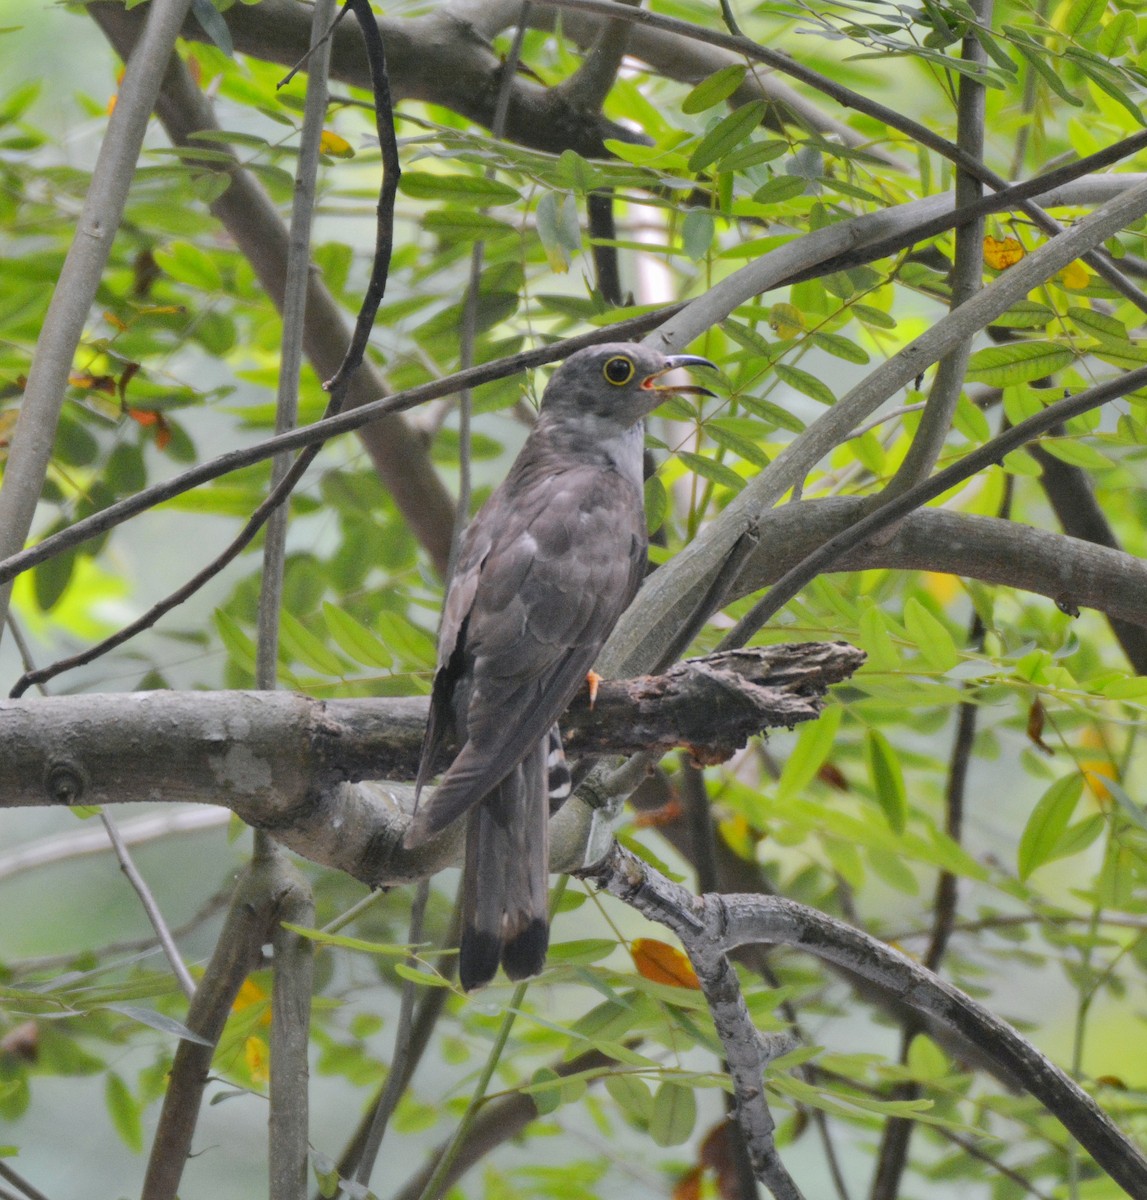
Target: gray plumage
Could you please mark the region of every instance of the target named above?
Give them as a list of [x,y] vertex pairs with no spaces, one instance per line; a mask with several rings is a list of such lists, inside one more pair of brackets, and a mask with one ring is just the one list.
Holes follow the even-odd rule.
[[[459,978],[467,990],[490,981],[500,961],[512,979],[540,972],[548,943],[548,766],[559,788],[564,767],[556,721],[582,684],[609,632],[632,599],[645,573],[647,549],[642,480],[643,418],[670,392],[710,393],[694,384],[662,385],[659,378],[678,365],[713,365],[695,356],[665,356],[634,343],[600,345],[575,353],[554,373],[544,393],[538,419],[509,473],[464,533],[444,607],[431,705],[416,787],[416,811],[404,842],[417,846],[468,811]],[[452,737],[460,749],[429,799],[419,799],[442,747]]]

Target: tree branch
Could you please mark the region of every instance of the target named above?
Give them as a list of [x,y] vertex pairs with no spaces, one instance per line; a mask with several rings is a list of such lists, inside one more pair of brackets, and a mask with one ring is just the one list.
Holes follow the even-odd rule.
[[[41,493],[74,355],[122,219],[127,194],[166,66],[191,0],[160,0],[147,7],[137,52],[128,61],[115,109],[111,115],[73,241],[59,276],[39,336],[0,486],[0,559],[17,552],[27,538]],[[0,584],[0,637],[3,631],[10,589]]]
[[705,895],[698,898],[616,844],[606,860],[583,875],[685,939],[707,938],[714,943],[710,953],[726,954],[741,946],[766,943],[789,946],[848,969],[894,994],[915,1011],[937,1021],[990,1054],[1071,1133],[1104,1171],[1132,1197],[1147,1195],[1147,1158],[1077,1084],[1003,1020],[901,953],[840,920],[780,897],[754,895]]

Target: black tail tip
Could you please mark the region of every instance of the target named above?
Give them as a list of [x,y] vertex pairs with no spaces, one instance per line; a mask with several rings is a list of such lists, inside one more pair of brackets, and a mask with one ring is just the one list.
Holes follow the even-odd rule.
[[544,968],[548,946],[548,923],[544,920],[535,917],[527,925],[523,931],[507,942],[502,952],[502,964],[508,977],[516,981],[539,974]]
[[463,989],[468,992],[489,983],[497,971],[502,949],[501,940],[493,934],[479,931],[472,926],[466,926],[463,931],[459,951],[459,980]]

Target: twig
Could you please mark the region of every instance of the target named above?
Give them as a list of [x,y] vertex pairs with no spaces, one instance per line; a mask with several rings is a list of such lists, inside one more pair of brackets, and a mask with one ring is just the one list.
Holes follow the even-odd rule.
[[45,1194],[25,1179],[1,1158],[0,1160],[0,1177],[17,1187],[28,1200],[50,1200]]
[[[15,553],[27,538],[42,490],[73,359],[122,216],[144,136],[170,56],[191,4],[189,0],[160,0],[149,6],[138,48],[127,67],[98,157],[71,247],[53,291],[30,368],[0,487],[0,559]],[[11,589],[0,585],[0,637]]]
[[1147,1160],[1082,1088],[1001,1019],[906,956],[847,923],[778,896],[726,895],[697,897],[616,844],[607,860],[585,875],[649,917],[671,927],[683,938],[711,935],[714,952],[727,953],[740,946],[763,943],[787,945],[848,969],[894,994],[920,1014],[937,1021],[992,1056],[1071,1133],[1109,1176],[1133,1198],[1147,1194]]
[[185,1024],[208,1044],[181,1040],[177,1049],[152,1146],[141,1200],[174,1200],[191,1145],[214,1051],[242,982],[261,959],[263,945],[271,934],[275,907],[275,890],[267,879],[281,868],[272,860],[256,858],[241,877],[213,955],[192,1002]]
[[303,875],[280,853],[276,871],[267,880],[276,909],[272,938],[274,958],[271,1010],[269,1105],[269,1200],[304,1200],[307,1194],[309,1131],[309,1080],[308,1057],[314,970],[314,942],[285,927],[285,922],[305,928],[313,927],[315,910],[311,887]]
[[[637,23],[722,47],[769,66],[817,89],[843,105],[864,113],[905,134],[915,141],[935,151],[997,191],[1007,186],[1007,181],[964,152],[961,148],[905,115],[798,63],[788,56],[747,39],[709,30],[679,19],[656,14],[644,9],[631,9],[615,0],[543,0],[547,4]],[[1122,275],[1107,256],[1088,250],[1079,256],[1126,298],[1147,313],[1147,297]],[[1062,232],[1064,228],[1035,203],[1025,200],[1022,209],[1044,231],[1053,236]]]
[[[392,1059],[386,1082],[374,1109],[355,1172],[355,1180],[362,1185],[368,1185],[389,1122],[409,1081],[414,1047],[411,1036],[418,984],[412,977],[402,981],[399,1013],[394,1035]],[[424,879],[415,890],[411,908],[408,936],[408,943],[414,948],[422,942],[423,922],[430,889],[429,881]],[[413,970],[417,965],[417,952],[412,949],[406,964]]]
[[902,493],[820,547],[787,573],[737,624],[721,641],[720,648],[739,647],[807,583],[847,551],[861,544],[915,508],[927,503],[979,471],[999,462],[1009,453],[1058,424],[1147,385],[1147,367],[1137,369],[1059,401],[992,439],[951,466]]
[[[964,384],[973,336],[971,331],[940,359],[929,398],[906,456],[881,495],[887,499],[929,475],[943,449]],[[956,226],[950,307],[957,308],[982,287],[984,218],[980,217]],[[985,86],[968,74],[958,76],[957,144],[966,155],[980,163],[983,159],[985,115]],[[982,197],[983,187],[979,179],[960,166],[955,181],[956,210],[970,206]],[[986,63],[987,54],[970,28],[963,38],[962,56],[968,63]],[[993,0],[975,0],[974,7],[979,22],[990,27]]]
[[101,811],[100,817],[121,869],[139,898],[166,957],[185,995],[189,1000],[194,998],[196,987],[183,961],[167,923],[149,887],[136,866],[114,822],[107,813]]
[[420,1195],[420,1200],[436,1200],[443,1194],[455,1160],[464,1146],[472,1128],[506,1044],[529,985],[528,981],[518,984],[515,988],[466,1108],[453,1135],[437,1160],[436,1164]]
[[[760,513],[775,504],[788,490],[800,484],[811,467],[840,442],[856,424],[965,337],[970,330],[983,328],[1037,285],[1074,260],[1085,246],[1095,245],[1147,211],[1147,179],[1105,205],[1007,271],[880,366],[797,437],[673,560],[650,577],[636,600],[616,626],[598,662],[602,674],[624,674],[642,670],[657,657],[684,614],[695,607],[695,596],[706,586],[725,555],[748,528],[758,524]],[[657,342],[671,346],[689,344],[695,321],[706,327],[713,303],[725,304],[732,296],[715,297],[724,290],[738,292],[751,276],[752,268],[746,268],[721,283],[658,331]]]
[[752,1024],[736,975],[728,959],[724,938],[722,897],[711,895],[698,898],[651,869],[646,871],[640,861],[615,843],[610,853],[598,866],[580,873],[651,919],[667,926],[679,937],[696,971],[725,1052],[734,1089],[738,1122],[744,1135],[757,1178],[767,1186],[777,1200],[799,1200],[801,1192],[785,1168],[776,1151],[773,1120],[765,1098],[764,1076],[769,1060],[791,1048],[791,1038],[784,1036],[766,1039]]
[[343,362],[334,376],[324,384],[334,403],[340,405],[349,378],[362,362],[379,305],[384,295],[393,245],[394,206],[401,169],[394,130],[394,116],[382,39],[378,24],[367,0],[345,0],[344,5],[352,10],[360,27],[369,67],[373,94],[376,129],[382,158],[383,171],[377,208],[375,252],[370,276],[351,342]]
[[[317,0],[312,15],[311,50],[294,187],[282,307],[282,334],[276,404],[275,433],[284,433],[297,425],[299,382],[303,356],[303,334],[306,315],[312,222],[315,205],[319,154],[328,101],[327,75],[330,55],[329,31],[334,11],[334,0]],[[256,687],[270,690],[276,686],[282,592],[289,507],[283,503],[269,513],[262,557],[256,643]],[[281,485],[291,466],[288,453],[276,455],[271,462],[271,492]]]
[[[0,561],[0,585],[53,556],[111,529],[138,514],[209,481],[283,452],[297,449],[359,429],[384,415],[402,412],[465,387],[474,387],[567,357],[578,349],[606,341],[634,339],[654,328],[681,305],[668,307],[527,351],[461,371],[257,443],[250,447],[229,452],[115,503],[24,550]],[[263,505],[277,499],[272,492]]]

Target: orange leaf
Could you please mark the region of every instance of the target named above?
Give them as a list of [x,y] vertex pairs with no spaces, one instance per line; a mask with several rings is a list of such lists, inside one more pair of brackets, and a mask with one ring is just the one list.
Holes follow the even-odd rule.
[[111,310],[104,310],[103,315],[106,322],[120,331],[124,331],[128,329],[128,325]]
[[817,780],[839,791],[846,792],[850,790],[847,778],[838,766],[831,762],[824,762],[817,772]]
[[702,1172],[700,1167],[693,1167],[687,1171],[679,1178],[672,1191],[672,1200],[700,1200],[701,1196]]
[[1024,257],[1025,251],[1019,240],[1013,237],[998,239],[987,235],[983,240],[983,255],[985,263],[993,269],[1002,271],[1014,265]]
[[1038,698],[1030,705],[1027,723],[1027,735],[1034,745],[1049,756],[1054,754],[1054,749],[1045,743],[1042,736],[1044,728],[1046,712],[1041,702]]
[[687,957],[682,951],[660,940],[648,938],[638,938],[632,942],[631,951],[637,971],[644,977],[659,983],[700,991],[700,982]]
[[640,811],[635,815],[634,825],[638,828],[655,828],[665,826],[673,823],[680,819],[683,814],[683,807],[679,799],[673,797],[665,804],[657,808]]

